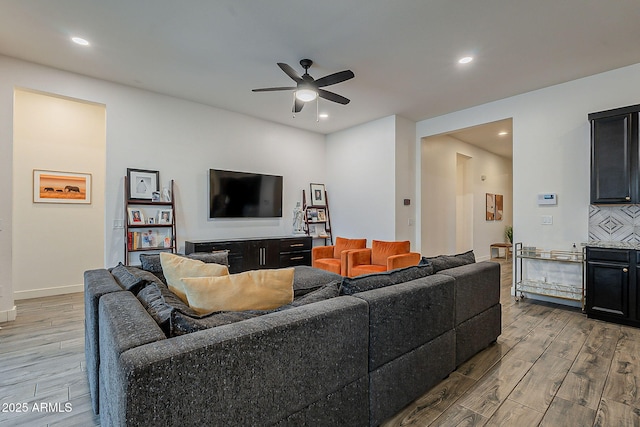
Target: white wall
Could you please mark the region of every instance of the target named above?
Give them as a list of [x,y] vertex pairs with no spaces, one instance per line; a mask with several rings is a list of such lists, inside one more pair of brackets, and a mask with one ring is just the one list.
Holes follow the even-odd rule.
[[[422,145],[421,217],[422,221],[421,250],[425,256],[434,256],[440,254],[451,254],[459,252],[457,235],[458,181],[458,155],[467,157],[467,172],[472,201],[473,235],[473,247],[464,248],[465,251],[473,248],[477,259],[489,259],[489,244],[504,241],[504,227],[511,224],[512,179],[511,172],[511,161],[446,135],[424,138]],[[503,221],[486,221],[485,210],[485,193],[504,195],[505,213]],[[481,178],[482,174],[487,178],[484,182]]]
[[371,240],[395,240],[395,208],[396,204],[395,187],[395,116],[390,116],[385,118],[370,122],[339,132],[328,135],[326,139],[327,154],[326,175],[327,189],[331,214],[332,227],[334,236],[353,238],[367,238],[369,247]]
[[[415,222],[416,216],[416,164],[415,160],[416,156],[415,142],[415,123],[400,116],[396,116],[396,142],[395,167],[396,185],[395,190],[396,194],[395,203],[396,217],[395,221],[396,227],[394,240],[410,240],[412,249],[417,251],[416,240]],[[404,205],[404,199],[410,199],[410,205]]]
[[[640,97],[640,64],[631,66],[535,91],[419,122],[417,126],[416,143],[420,146],[422,138],[511,117],[513,121],[513,211],[514,241],[548,249],[570,249],[573,242],[587,241],[588,235],[589,175],[589,128],[587,117],[588,113],[639,103]],[[538,207],[536,201],[537,193],[553,192],[558,194],[558,205],[554,207]],[[541,215],[553,215],[553,225],[541,225]],[[420,227],[423,231],[429,224],[421,223]]]
[[[13,89],[20,87],[103,104],[107,108],[105,210],[105,249],[104,266],[113,266],[124,258],[124,233],[122,229],[114,229],[114,220],[124,219],[123,182],[127,167],[158,170],[163,186],[171,179],[176,180],[176,194],[179,247],[183,250],[185,240],[256,236],[260,237],[290,234],[292,229],[293,209],[310,182],[325,182],[325,139],[323,135],[268,122],[231,112],[195,103],[0,56],[0,178],[0,191],[4,198],[11,196],[12,186],[12,147]],[[283,219],[207,221],[207,172],[209,168],[222,168],[284,175]],[[0,312],[13,309],[13,290],[11,263],[11,207],[0,203],[0,217],[3,221],[0,235]],[[61,252],[74,243],[72,237],[59,243]]]
[[[13,242],[13,289],[16,299],[29,298],[83,291],[83,271],[101,267],[104,259],[105,113],[104,106],[55,97],[23,90],[15,90],[14,114],[13,163],[14,167],[13,192],[14,219],[12,229],[17,237]],[[33,203],[33,170],[45,170],[91,174],[91,204],[69,204]]]

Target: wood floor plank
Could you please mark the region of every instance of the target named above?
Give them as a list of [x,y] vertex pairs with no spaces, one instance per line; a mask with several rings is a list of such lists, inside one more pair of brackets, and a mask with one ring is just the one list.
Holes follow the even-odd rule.
[[625,404],[635,406],[640,406],[640,332],[628,330],[622,330],[613,359],[611,369],[608,377],[606,381],[603,397]]
[[604,398],[601,401],[598,409],[594,426],[596,427],[625,426],[632,426],[636,427],[640,426],[640,409],[636,406],[631,406]]
[[462,406],[456,404],[443,413],[443,414],[430,425],[435,426],[453,426],[476,427],[484,426],[488,421],[488,419]]
[[513,348],[508,345],[509,344],[499,341],[477,354],[457,368],[456,372],[465,376],[477,380],[481,378]]
[[552,355],[570,360],[574,360],[594,327],[594,323],[582,315],[572,316],[565,327],[555,340],[551,343],[546,352]]
[[489,418],[507,398],[516,386],[533,365],[531,362],[512,357],[510,352],[486,374],[475,386],[471,388],[470,393],[460,399],[459,404],[487,418]]
[[474,385],[476,381],[458,373],[454,372],[446,379],[404,409],[395,416],[383,423],[382,426],[422,426],[429,425],[436,419],[470,388]]
[[572,365],[572,361],[547,354],[543,354],[512,392],[509,399],[533,409],[541,413],[545,412],[551,403]]
[[592,426],[594,422],[596,411],[592,409],[564,399],[556,397],[543,417],[542,421],[540,422],[539,427],[577,426]]
[[517,426],[523,427],[532,426],[537,426],[544,414],[514,401],[508,398],[498,409],[485,425],[485,427],[494,427]]

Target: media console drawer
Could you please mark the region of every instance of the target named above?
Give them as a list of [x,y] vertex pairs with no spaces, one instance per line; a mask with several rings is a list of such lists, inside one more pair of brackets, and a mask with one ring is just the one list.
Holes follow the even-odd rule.
[[311,256],[312,238],[307,236],[297,236],[293,237],[276,237],[223,240],[202,240],[185,242],[185,254],[196,252],[210,252],[218,250],[229,250],[229,272],[234,273],[253,269],[270,268],[281,268],[299,265],[311,265]]

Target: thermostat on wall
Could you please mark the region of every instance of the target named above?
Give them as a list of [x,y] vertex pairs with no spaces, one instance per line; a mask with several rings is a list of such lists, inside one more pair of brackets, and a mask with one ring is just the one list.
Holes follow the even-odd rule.
[[542,194],[538,194],[537,198],[538,202],[538,205],[557,205],[557,194],[553,193],[546,193]]

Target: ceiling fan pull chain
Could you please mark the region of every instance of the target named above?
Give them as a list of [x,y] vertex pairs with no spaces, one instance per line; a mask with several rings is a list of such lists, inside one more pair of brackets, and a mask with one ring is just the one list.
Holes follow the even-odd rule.
[[319,122],[319,97],[316,97],[316,122]]

